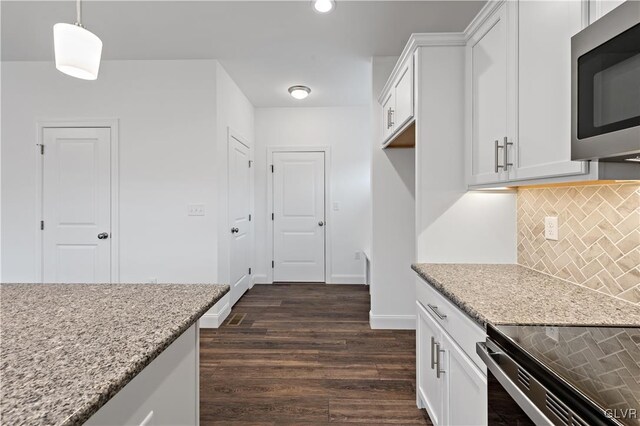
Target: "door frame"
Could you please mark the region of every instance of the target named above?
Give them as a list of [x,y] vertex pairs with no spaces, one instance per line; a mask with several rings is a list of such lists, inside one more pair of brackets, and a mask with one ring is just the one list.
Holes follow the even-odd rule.
[[231,282],[231,239],[227,233],[229,228],[231,215],[230,208],[230,193],[229,189],[231,184],[230,173],[229,155],[231,151],[232,138],[239,142],[247,148],[249,161],[253,162],[249,172],[249,208],[251,216],[249,231],[251,233],[250,238],[249,262],[252,272],[249,277],[249,284],[248,289],[252,289],[255,283],[254,274],[256,269],[253,265],[255,258],[255,235],[254,228],[255,214],[253,214],[254,208],[254,178],[253,169],[254,160],[252,147],[248,140],[233,128],[229,126],[227,128],[227,147],[225,160],[227,164],[226,177],[226,214],[224,234],[226,237],[226,242],[227,250],[229,254],[227,262],[227,273],[229,284],[233,286]]
[[266,169],[266,173],[270,175],[267,179],[267,199],[265,217],[267,221],[267,242],[266,246],[267,250],[267,282],[273,285],[274,268],[270,266],[270,262],[274,259],[274,230],[273,221],[268,219],[274,211],[273,182],[273,173],[271,173],[270,168],[273,163],[273,153],[289,152],[293,153],[300,152],[324,152],[324,174],[325,178],[324,187],[325,245],[325,266],[324,270],[325,274],[325,283],[329,284],[332,283],[331,267],[332,259],[331,233],[327,226],[332,226],[333,221],[330,215],[331,209],[329,208],[331,199],[330,192],[331,151],[330,146],[274,146],[267,148]]
[[110,253],[111,259],[111,283],[120,283],[119,252],[119,130],[119,119],[111,119],[79,119],[57,120],[38,120],[36,124],[36,141],[34,153],[35,157],[36,183],[35,206],[37,214],[35,226],[37,230],[36,235],[35,277],[39,282],[43,282],[43,263],[44,259],[43,244],[43,235],[40,229],[40,223],[43,219],[43,177],[44,157],[41,153],[40,148],[44,143],[44,128],[110,128],[110,171],[111,227],[110,231],[111,247]]

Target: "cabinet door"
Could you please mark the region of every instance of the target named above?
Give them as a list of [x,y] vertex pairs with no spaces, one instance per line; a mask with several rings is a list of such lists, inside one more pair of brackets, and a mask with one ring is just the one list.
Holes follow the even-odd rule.
[[442,367],[445,371],[443,375],[447,379],[444,394],[444,401],[446,417],[444,420],[447,425],[456,426],[486,425],[488,421],[487,392],[487,378],[452,339],[447,335],[443,335],[442,342],[445,353],[441,356],[445,361]]
[[587,172],[588,168],[585,162],[571,161],[571,136],[570,132],[571,114],[571,37],[582,29],[583,20],[582,1],[559,0],[557,1],[525,1],[514,4],[518,12],[518,135],[510,152],[510,162],[515,164],[510,169],[509,180],[531,179],[582,174]]
[[394,129],[400,129],[414,116],[413,77],[413,57],[411,57],[399,75],[399,76],[394,85],[395,95],[395,108],[392,114],[392,120],[394,125]]
[[385,99],[382,105],[382,122],[383,126],[382,131],[383,138],[382,139],[382,143],[384,144],[392,133],[393,131],[392,112],[395,107],[395,101],[394,90],[392,89]]
[[442,375],[438,378],[433,365],[436,354],[436,343],[440,343],[441,336],[440,327],[420,303],[416,302],[416,310],[418,314],[416,337],[416,355],[417,393],[418,398],[422,400],[433,424],[437,426],[445,424],[443,418],[443,403],[444,379]]
[[508,174],[503,171],[503,148],[496,148],[496,143],[502,145],[507,132],[509,92],[509,53],[507,13],[507,2],[498,8],[473,35],[467,46],[467,56],[469,65],[471,106],[471,133],[469,185],[499,182],[506,179]]

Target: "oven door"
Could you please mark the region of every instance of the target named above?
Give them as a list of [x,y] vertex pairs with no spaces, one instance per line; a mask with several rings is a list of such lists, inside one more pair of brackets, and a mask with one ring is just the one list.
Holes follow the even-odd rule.
[[485,343],[477,343],[477,353],[487,366],[488,400],[488,425],[494,425],[507,426],[511,425],[526,426],[539,424],[546,425],[553,424],[538,407],[523,391],[520,387],[525,383],[529,387],[530,375],[518,366],[515,361],[498,349],[491,341]]
[[572,160],[600,159],[621,160],[637,156],[640,152],[640,1],[629,1],[617,8],[572,38]]

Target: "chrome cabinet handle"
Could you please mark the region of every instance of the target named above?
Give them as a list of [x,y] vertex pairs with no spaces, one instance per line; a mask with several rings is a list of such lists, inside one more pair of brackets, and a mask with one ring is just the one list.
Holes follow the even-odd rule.
[[239,228],[235,227],[233,227],[232,229],[231,227],[231,231],[232,235],[233,233],[237,233],[239,232]]
[[97,238],[102,240],[103,239],[107,239],[109,238],[109,234],[105,232],[99,234],[98,233]]
[[500,165],[499,162],[499,152],[498,154],[499,149],[504,149],[504,146],[500,145],[498,140],[495,140],[494,150],[495,156],[495,161],[494,159],[495,165],[495,170],[494,168],[495,173],[498,173],[500,169],[505,167],[504,165]]
[[394,112],[393,108],[389,108],[389,113],[390,119],[389,117],[390,124],[389,122],[389,127],[393,127],[394,125],[393,116]]
[[447,318],[447,315],[445,314],[440,313],[437,306],[429,304],[426,305],[434,312],[434,313],[439,319],[443,320]]
[[318,225],[322,227],[322,225],[323,227],[325,223],[323,221],[319,221],[318,224]]
[[509,166],[513,166],[513,163],[509,163],[508,160],[508,146],[513,145],[513,143],[512,142],[508,142],[508,139],[505,135],[504,139],[503,150],[503,162],[504,166],[503,167],[505,171],[508,171]]
[[387,129],[388,129],[392,126],[391,121],[391,108],[388,108],[387,111]]
[[431,369],[434,369],[435,365],[436,365],[434,355],[434,349],[436,344],[435,339],[432,335],[431,340]]
[[435,361],[436,369],[436,376],[438,379],[440,378],[442,373],[445,373],[445,371],[441,369],[441,365],[440,364],[441,360],[440,353],[445,351],[440,348],[440,343],[436,343],[436,363]]

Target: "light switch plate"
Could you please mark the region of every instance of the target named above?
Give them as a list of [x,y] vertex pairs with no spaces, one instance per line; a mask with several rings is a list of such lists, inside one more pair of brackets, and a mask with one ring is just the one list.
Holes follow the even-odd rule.
[[333,211],[338,211],[340,210],[340,206],[338,202],[334,202],[333,205]]
[[558,229],[558,216],[549,216],[544,218],[545,229],[544,234],[545,232],[545,239],[549,240],[553,240],[557,241],[559,232]]
[[189,204],[188,207],[188,216],[204,216],[205,214],[205,205],[203,204]]

